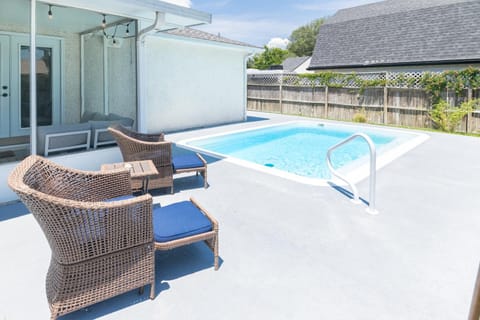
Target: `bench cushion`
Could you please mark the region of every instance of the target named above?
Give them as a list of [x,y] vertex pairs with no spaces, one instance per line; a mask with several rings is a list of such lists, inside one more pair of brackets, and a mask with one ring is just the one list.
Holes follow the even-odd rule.
[[207,232],[212,230],[212,223],[191,201],[184,201],[161,207],[153,208],[153,220],[154,238],[155,242],[165,242],[174,240]]
[[177,170],[193,168],[204,167],[204,164],[199,157],[195,154],[187,154],[185,155],[181,155],[173,156],[172,162],[174,171]]

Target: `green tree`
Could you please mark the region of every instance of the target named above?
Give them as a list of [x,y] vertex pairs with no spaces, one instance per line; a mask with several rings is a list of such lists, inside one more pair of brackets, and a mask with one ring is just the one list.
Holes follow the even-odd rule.
[[319,19],[315,20],[306,25],[300,27],[294,30],[289,37],[290,43],[287,48],[289,51],[299,57],[306,56],[311,56],[313,52],[315,45],[317,36],[319,32],[321,26],[325,21],[324,17]]
[[263,70],[268,68],[273,65],[278,65],[282,63],[289,55],[289,51],[278,48],[268,48],[266,45],[263,52],[254,56],[253,58],[249,60],[247,64],[248,68],[253,68]]

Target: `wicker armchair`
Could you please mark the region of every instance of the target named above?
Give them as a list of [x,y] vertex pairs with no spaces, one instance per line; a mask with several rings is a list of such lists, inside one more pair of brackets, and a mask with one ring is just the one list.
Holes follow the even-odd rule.
[[[173,179],[172,156],[172,143],[164,140],[164,134],[143,134],[128,129],[123,126],[117,124],[109,127],[108,130],[116,140],[122,154],[124,161],[151,160],[153,161],[160,175],[151,177],[149,184],[150,189],[166,187],[170,187],[171,193],[173,193]],[[142,180],[132,180],[132,187],[135,189],[140,189],[142,184]]]
[[30,210],[42,229],[50,246],[52,254],[49,268],[46,279],[46,291],[52,319],[136,288],[142,289],[147,284],[151,285],[150,298],[154,299],[154,254],[152,212],[152,199],[149,194],[137,197],[125,196],[131,194],[130,174],[126,168],[107,172],[89,172],[65,168],[39,156],[30,156],[20,163],[9,176],[8,183]]

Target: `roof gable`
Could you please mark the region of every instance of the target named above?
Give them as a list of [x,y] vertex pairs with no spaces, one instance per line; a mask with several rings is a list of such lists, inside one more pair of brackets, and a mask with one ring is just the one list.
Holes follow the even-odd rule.
[[[480,61],[480,30],[478,17],[480,13],[480,1],[439,0],[431,1],[419,1],[417,8],[408,10],[403,6],[388,9],[386,14],[378,14],[379,10],[388,4],[396,2],[391,0],[361,7],[358,12],[349,11],[339,12],[338,17],[334,16],[331,21],[323,25],[320,29],[310,67],[312,69],[389,65],[427,64],[453,62]],[[403,5],[412,1],[403,0]],[[429,2],[428,7],[424,2]]]
[[293,72],[310,58],[309,56],[306,56],[302,57],[291,57],[284,60],[282,64],[283,68],[283,70],[289,72]]
[[181,28],[177,29],[173,29],[164,32],[172,35],[196,39],[216,42],[239,46],[257,48],[255,46],[242,42],[234,40],[229,39],[221,36],[205,32],[197,29],[189,28]]

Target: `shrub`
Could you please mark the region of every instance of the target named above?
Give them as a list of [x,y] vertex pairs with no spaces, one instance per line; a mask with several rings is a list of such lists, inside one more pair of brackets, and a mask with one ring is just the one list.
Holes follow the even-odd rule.
[[452,107],[444,100],[440,98],[439,102],[434,105],[432,110],[429,113],[430,118],[439,129],[446,132],[453,132],[458,126],[464,117],[469,113],[478,108],[480,104],[480,100],[477,99],[462,103],[459,107]]
[[361,123],[365,123],[367,122],[367,118],[364,109],[361,110],[363,111],[355,113],[352,120],[353,120],[353,122]]

